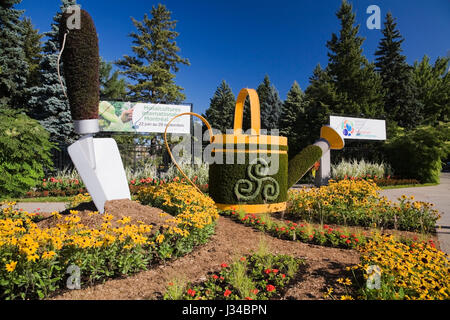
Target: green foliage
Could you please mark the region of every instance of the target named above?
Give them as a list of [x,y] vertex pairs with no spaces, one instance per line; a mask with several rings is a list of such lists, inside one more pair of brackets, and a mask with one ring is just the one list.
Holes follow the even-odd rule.
[[382,102],[382,91],[380,76],[374,71],[374,65],[368,62],[366,58],[362,54],[362,46],[364,39],[358,35],[359,29],[359,25],[355,26],[355,15],[352,11],[352,5],[345,0],[343,0],[341,6],[336,15],[340,21],[341,29],[338,36],[333,32],[331,40],[327,42],[329,62],[327,70],[331,79],[335,86],[336,92],[339,96],[338,103],[334,105],[331,111],[340,114],[346,114],[359,115],[363,113],[365,117],[370,117],[377,116],[379,112],[379,106]]
[[49,167],[53,164],[50,159],[50,150],[53,146],[48,140],[49,136],[45,129],[36,121],[31,119],[25,115],[12,111],[5,110],[0,112],[0,147],[0,197],[11,196],[18,196],[22,195],[36,185],[44,176],[44,167]]
[[288,93],[287,98],[284,102],[282,108],[280,120],[279,122],[280,126],[280,135],[288,138],[288,142],[289,158],[291,158],[297,154],[301,150],[299,147],[301,136],[299,133],[300,130],[305,129],[304,127],[296,128],[296,123],[305,121],[305,109],[304,94],[300,88],[297,82],[295,81]]
[[207,280],[200,283],[169,283],[169,286],[164,296],[165,300],[183,299],[188,300],[200,299],[215,300],[266,300],[272,298],[279,298],[284,292],[286,287],[293,281],[295,276],[306,264],[303,259],[294,258],[287,255],[276,255],[268,253],[264,255],[253,254],[249,256],[245,256],[229,265],[225,263],[221,263],[221,270],[210,274]]
[[0,79],[0,108],[10,108],[19,109],[23,107],[21,104],[23,101],[22,92],[26,88],[29,68],[25,58],[23,32],[24,34],[24,27],[20,20],[23,11],[15,9],[14,6],[20,3],[22,0],[5,0],[0,2],[0,67],[2,71],[2,75]]
[[[59,40],[59,24],[63,10],[71,5],[76,5],[76,0],[62,0],[60,11],[54,16],[51,26],[51,31],[44,33],[46,40],[43,45],[43,54],[39,66],[41,74],[39,84],[28,89],[26,94],[30,96],[28,103],[30,110],[29,115],[34,119],[38,120],[43,127],[50,133],[50,140],[57,143],[66,144],[73,143],[76,138],[73,125],[69,104],[63,93],[58,76],[57,69],[57,61],[60,47]],[[65,86],[64,76],[62,74],[63,84]]]
[[450,81],[449,64],[450,58],[437,58],[433,66],[430,63],[429,57],[425,55],[422,60],[422,61],[414,63],[413,77],[418,91],[418,98],[424,106],[423,114],[424,120],[423,124],[430,125],[435,125],[440,121],[449,121],[450,107]]
[[[280,154],[278,160],[278,171],[274,174],[269,176],[275,180],[279,187],[279,194],[275,199],[271,200],[264,197],[262,190],[274,184],[272,181],[262,181],[259,189],[258,183],[248,176],[249,164],[250,158],[248,153],[245,154],[245,164],[237,164],[242,160],[238,157],[239,153],[234,153],[233,164],[223,164],[215,163],[209,165],[209,193],[216,203],[227,204],[253,204],[278,203],[286,201],[287,197],[287,187],[286,183],[288,179],[287,174],[287,155]],[[222,163],[226,163],[227,155],[223,154],[216,157],[223,157]],[[241,181],[239,190],[243,191],[236,194],[236,188],[239,181]],[[268,150],[267,158],[277,156],[271,154]],[[241,180],[248,180],[249,186]],[[246,196],[252,196],[251,199],[246,200]],[[254,195],[257,190],[261,191]],[[238,198],[239,193],[243,195]],[[273,195],[269,192],[268,194]]]
[[30,18],[26,18],[22,21],[24,32],[23,34],[24,40],[23,46],[24,50],[25,58],[28,64],[29,69],[27,83],[27,87],[37,86],[40,82],[40,73],[39,64],[42,57],[41,50],[42,52],[41,40],[44,36],[38,32],[40,31],[35,29]]
[[355,159],[350,161],[343,160],[336,164],[331,166],[331,178],[334,180],[339,180],[353,177],[354,178],[364,178],[368,177],[373,178],[373,177],[380,178],[391,175],[392,171],[389,164],[383,162],[379,163],[372,162],[363,160],[359,161]]
[[395,175],[404,178],[418,179],[422,183],[438,183],[442,166],[442,161],[449,155],[449,143],[450,131],[448,123],[435,127],[427,126],[421,127],[409,132],[402,132],[395,137],[388,140],[385,146],[386,155],[394,171]]
[[261,128],[267,130],[270,135],[270,130],[279,129],[279,121],[281,116],[283,103],[280,99],[279,94],[277,90],[274,85],[271,85],[263,96],[264,97],[261,104]]
[[179,71],[179,64],[189,65],[189,60],[182,58],[177,54],[180,50],[175,41],[179,34],[175,30],[177,21],[171,19],[171,12],[161,3],[156,7],[152,5],[151,20],[146,13],[143,21],[138,21],[132,18],[133,23],[139,33],[134,32],[129,35],[133,40],[133,45],[132,49],[135,56],[124,55],[123,59],[116,62],[123,74],[127,75],[135,84],[128,85],[129,91],[129,96],[136,100],[146,101],[156,103],[176,103],[184,100],[185,96],[182,92],[183,89],[174,83],[175,73]]
[[206,111],[204,116],[209,122],[213,129],[218,129],[221,133],[225,134],[227,129],[232,129],[233,125],[235,106],[236,99],[231,89],[227,83],[223,80],[221,84],[217,89],[214,94],[213,98],[211,98],[210,106]]
[[383,31],[383,37],[380,41],[378,49],[375,53],[377,70],[381,76],[383,86],[385,90],[384,105],[384,115],[390,121],[394,121],[401,126],[409,129],[414,128],[420,124],[422,116],[422,104],[416,99],[417,91],[412,75],[412,69],[406,61],[406,57],[402,53],[401,45],[404,40],[398,30],[394,19],[390,13],[387,13]]
[[290,188],[298,181],[311,169],[315,162],[317,162],[322,156],[322,151],[320,147],[314,145],[310,145],[304,149],[298,154],[293,157],[289,162],[288,175],[288,182],[287,186]]
[[[99,72],[100,68],[99,61],[99,47],[96,29],[93,21],[91,17],[85,10],[80,10],[81,29],[70,30],[67,35],[64,52],[63,51],[62,58],[67,88],[67,93],[71,108],[71,112],[73,120],[97,119],[99,108]],[[62,43],[64,36],[67,32],[67,21],[72,16],[68,13],[63,13],[60,24],[60,43]]]
[[125,79],[119,79],[119,71],[115,71],[111,74],[113,68],[113,64],[111,62],[107,62],[101,59],[100,64],[100,68],[99,72],[100,78],[100,98],[103,100],[125,100],[126,96],[126,89],[127,85]]

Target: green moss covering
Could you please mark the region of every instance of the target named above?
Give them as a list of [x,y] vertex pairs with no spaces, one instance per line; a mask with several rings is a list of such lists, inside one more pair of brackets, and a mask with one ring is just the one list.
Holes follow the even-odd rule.
[[[71,110],[73,120],[98,119],[99,99],[99,47],[96,29],[93,21],[89,14],[85,11],[81,9],[81,28],[78,30],[70,30],[67,36],[64,50],[62,57],[64,73]],[[67,20],[71,15],[67,13],[63,13],[60,23],[60,42],[62,46],[64,35],[67,31]]]
[[289,161],[288,176],[288,180],[287,185],[289,189],[298,181],[311,169],[315,162],[317,162],[322,156],[322,151],[320,147],[314,145],[310,145],[304,149],[298,154]]
[[[287,201],[287,166],[288,158],[287,154],[283,154],[279,155],[279,167],[277,172],[272,175],[258,175],[258,171],[264,171],[261,163],[250,164],[250,156],[247,152],[245,155],[245,164],[215,164],[211,164],[209,168],[209,193],[215,202],[223,204],[252,204],[277,203]],[[238,153],[234,153],[234,163],[237,163],[238,157]],[[226,158],[225,153],[217,153],[222,156],[225,163]],[[269,158],[271,153],[268,153]],[[249,169],[251,174],[249,176]]]

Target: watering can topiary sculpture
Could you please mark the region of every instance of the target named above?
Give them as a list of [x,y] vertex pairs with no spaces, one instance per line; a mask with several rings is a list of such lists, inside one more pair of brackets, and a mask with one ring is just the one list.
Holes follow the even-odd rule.
[[[177,115],[167,124],[166,131],[170,124],[175,118],[188,114],[199,117],[206,125],[210,131],[210,147],[214,161],[209,167],[209,194],[220,210],[242,209],[248,213],[280,212],[286,209],[287,191],[310,170],[317,161],[327,152],[331,149],[343,149],[345,140],[332,128],[326,125],[321,128],[320,139],[313,144],[307,147],[288,162],[288,139],[282,136],[262,135],[260,125],[260,107],[258,95],[254,89],[242,89],[238,96],[236,105],[234,123],[234,130],[232,134],[221,134],[213,135],[210,124],[203,117],[193,113],[189,113]],[[251,114],[251,125],[250,134],[244,134],[242,129],[244,104],[248,95],[250,100]],[[176,162],[171,153],[174,164]]]

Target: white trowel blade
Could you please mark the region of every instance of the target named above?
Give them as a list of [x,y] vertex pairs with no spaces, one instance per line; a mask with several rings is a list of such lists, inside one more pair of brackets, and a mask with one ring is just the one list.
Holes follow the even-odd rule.
[[[81,139],[68,147],[68,152],[74,164],[94,202],[99,212],[104,214],[104,206],[105,202],[110,200],[131,199],[129,187],[120,154],[115,140],[110,138],[99,138],[93,139]],[[92,152],[92,145],[95,155],[94,160],[90,155]]]

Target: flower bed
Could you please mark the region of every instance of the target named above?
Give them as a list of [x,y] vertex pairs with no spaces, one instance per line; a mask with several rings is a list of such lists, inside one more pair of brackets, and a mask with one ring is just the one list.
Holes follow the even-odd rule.
[[357,181],[349,180],[342,180],[338,182],[330,181],[329,185],[318,188],[291,190],[289,194],[289,201],[288,214],[293,218],[322,223],[350,225],[369,227],[378,227],[409,231],[434,232],[436,222],[440,216],[437,210],[432,209],[432,204],[417,201],[413,201],[413,197],[402,196],[397,203],[393,203],[386,198],[379,195],[379,189],[373,181],[361,180]]
[[[102,223],[98,228],[90,228],[80,222],[79,212],[72,210],[70,215],[64,217],[55,212],[54,216],[56,227],[41,228],[31,220],[35,215],[13,209],[13,204],[10,204],[0,212],[0,299],[26,299],[43,298],[59,288],[64,288],[68,267],[72,265],[80,269],[82,285],[121,275],[126,275],[148,268],[151,263],[156,263],[161,260],[183,255],[191,251],[194,246],[205,243],[214,231],[215,220],[218,214],[212,202],[208,197],[198,194],[195,200],[191,200],[187,195],[192,195],[197,191],[192,187],[176,183],[142,190],[139,195],[143,201],[152,201],[169,210],[175,216],[169,216],[165,225],[158,230],[152,230],[152,226],[139,222],[133,225],[127,217],[114,221],[112,215],[107,214],[101,215]],[[89,201],[90,197],[85,194],[73,198],[73,204]],[[88,215],[99,215],[95,211]],[[190,204],[183,204],[185,200]]]
[[332,228],[326,225],[322,227],[315,227],[311,224],[305,223],[297,223],[289,221],[287,223],[281,222],[276,222],[266,215],[245,214],[239,211],[222,211],[221,215],[230,217],[235,221],[267,233],[275,237],[286,240],[296,240],[307,243],[340,248],[352,249],[365,242],[368,237],[363,233],[352,233]]
[[[159,208],[176,217],[166,220],[178,227],[169,226],[169,235],[166,235],[161,242],[159,253],[161,257],[170,257],[174,252],[185,253],[190,252],[194,246],[206,243],[207,239],[214,233],[215,221],[219,215],[213,200],[209,197],[199,193],[196,189],[189,185],[175,182],[144,188],[138,192],[137,200],[143,204]],[[190,237],[179,238],[179,235],[187,235],[190,234]]]
[[[50,177],[50,178],[42,180],[33,190],[26,193],[27,198],[55,196],[73,196],[78,194],[82,194],[87,192],[86,188],[82,181],[78,179],[67,179]],[[161,185],[173,182],[179,182],[184,184],[188,184],[188,182],[178,177],[173,178],[172,180],[151,178],[133,179],[129,181],[129,187],[131,195],[137,195],[139,191],[147,187]],[[196,184],[202,192],[207,192],[209,187],[208,184]],[[194,177],[192,182],[196,183],[198,179]]]
[[220,271],[209,274],[207,280],[199,283],[190,283],[186,285],[181,285],[171,282],[163,298],[168,300],[264,300],[278,298],[282,295],[286,288],[293,280],[301,267],[305,265],[305,261],[285,255],[259,254],[252,254],[254,255],[244,257],[230,265],[222,262]]
[[[371,240],[364,246],[360,246],[361,258],[361,263],[346,270],[353,272],[355,282],[352,288],[348,288],[348,292],[353,290],[353,297],[350,293],[347,297],[354,299],[371,299],[390,300],[397,299],[446,300],[450,298],[450,267],[448,256],[443,252],[436,249],[433,242],[427,242],[405,244],[397,241],[390,236]],[[372,289],[367,286],[368,279],[371,284],[373,277],[380,277],[379,288],[375,287],[377,282],[373,282]],[[351,283],[344,283],[340,281],[341,285],[350,285]]]

